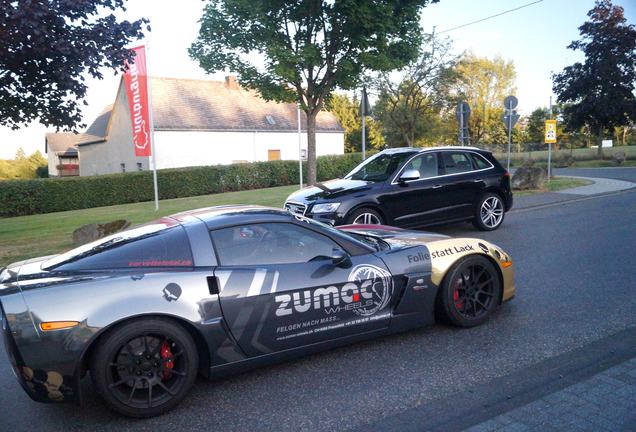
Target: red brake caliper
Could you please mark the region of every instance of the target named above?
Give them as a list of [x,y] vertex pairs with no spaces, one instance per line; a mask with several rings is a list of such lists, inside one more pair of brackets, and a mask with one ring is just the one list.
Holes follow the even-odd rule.
[[456,283],[456,286],[453,293],[453,299],[457,310],[461,310],[463,306],[463,300],[460,300],[459,295],[459,283]]
[[[170,347],[167,341],[165,341],[161,344],[160,355],[164,363],[163,379],[164,381],[170,378],[171,374],[171,371],[174,367],[174,362],[172,359],[173,355],[170,349]],[[166,359],[171,359],[169,360],[165,360]]]

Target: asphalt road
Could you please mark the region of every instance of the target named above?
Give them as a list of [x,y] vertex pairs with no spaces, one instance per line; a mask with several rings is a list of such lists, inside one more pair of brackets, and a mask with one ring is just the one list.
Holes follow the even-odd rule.
[[[29,400],[15,381],[4,355],[0,353],[0,431],[145,430],[261,430],[294,431],[300,430],[391,429],[391,421],[402,418],[420,419],[421,423],[410,424],[416,429],[425,422],[422,412],[453,422],[462,407],[453,405],[453,400],[461,400],[468,388],[478,397],[497,386],[520,386],[540,382],[539,364],[559,363],[564,356],[575,362],[593,348],[602,354],[607,348],[602,342],[621,338],[617,333],[636,328],[636,268],[634,264],[636,249],[636,190],[546,207],[513,211],[499,230],[491,233],[478,233],[468,224],[445,227],[438,230],[456,236],[482,237],[502,247],[512,255],[516,271],[517,298],[502,307],[483,327],[461,330],[440,325],[358,344],[214,382],[199,381],[191,394],[175,411],[154,419],[138,421],[121,418],[105,409],[86,384],[90,393],[86,406],[38,404]],[[609,169],[584,173],[580,170],[568,170],[568,174],[602,176],[636,181],[636,169]],[[510,376],[527,377],[520,384],[501,378]]]

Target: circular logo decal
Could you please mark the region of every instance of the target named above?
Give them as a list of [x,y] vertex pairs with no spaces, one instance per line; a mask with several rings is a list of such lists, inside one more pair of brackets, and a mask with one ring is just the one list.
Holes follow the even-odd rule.
[[353,310],[357,314],[361,316],[370,316],[383,309],[389,303],[392,292],[392,277],[390,273],[383,269],[372,265],[358,265],[351,271],[348,281],[357,283],[365,293],[362,296],[364,300],[362,306]]

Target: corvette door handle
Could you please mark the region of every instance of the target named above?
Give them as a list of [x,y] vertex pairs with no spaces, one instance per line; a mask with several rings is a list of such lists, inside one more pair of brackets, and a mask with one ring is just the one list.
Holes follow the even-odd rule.
[[438,189],[442,187],[444,185],[439,184],[435,184],[437,185],[432,186],[432,189]]
[[474,179],[473,182],[478,183],[484,181],[481,179]]

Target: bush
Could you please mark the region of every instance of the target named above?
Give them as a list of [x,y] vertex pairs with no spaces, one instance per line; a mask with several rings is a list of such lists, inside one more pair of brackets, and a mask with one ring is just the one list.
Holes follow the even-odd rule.
[[[86,177],[72,177],[49,179],[12,180],[0,181],[0,216],[15,216],[63,211],[154,200],[152,171],[136,172]],[[261,162],[159,170],[157,174],[160,199],[166,199],[288,185],[298,183],[298,161],[271,161]],[[356,153],[334,156],[322,156],[317,159],[317,179],[322,181],[343,176],[361,161],[361,154]],[[306,177],[306,162],[303,171]]]

